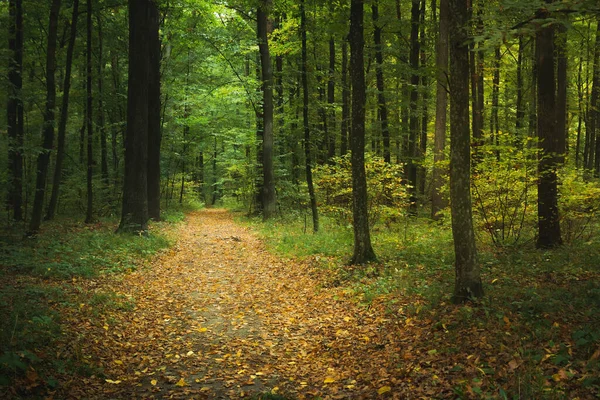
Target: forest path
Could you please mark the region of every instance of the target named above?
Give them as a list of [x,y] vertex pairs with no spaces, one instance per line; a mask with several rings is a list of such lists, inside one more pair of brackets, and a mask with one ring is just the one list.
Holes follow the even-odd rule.
[[392,377],[401,375],[398,337],[393,339],[392,324],[379,313],[357,305],[338,288],[322,288],[315,270],[306,262],[281,259],[267,252],[263,244],[250,230],[235,223],[231,215],[224,210],[210,209],[189,214],[179,232],[177,245],[149,265],[110,283],[110,289],[118,293],[118,299],[130,299],[131,307],[126,305],[97,319],[72,321],[79,338],[73,345],[81,355],[95,365],[101,365],[106,376],[89,378],[69,384],[69,396],[75,398],[192,398],[225,399],[255,396],[260,393],[277,393],[288,398],[373,398],[385,392],[391,397],[390,388],[403,383]]

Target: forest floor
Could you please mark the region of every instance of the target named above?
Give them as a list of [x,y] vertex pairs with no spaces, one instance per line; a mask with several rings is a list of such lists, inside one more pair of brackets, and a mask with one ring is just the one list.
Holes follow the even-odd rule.
[[90,279],[72,278],[70,290],[85,294],[94,301],[58,302],[53,306],[61,316],[61,337],[44,357],[73,360],[79,372],[55,371],[56,382],[43,381],[32,367],[3,392],[4,396],[82,399],[223,399],[246,398],[263,399],[482,398],[526,398],[535,384],[551,398],[592,398],[599,396],[597,375],[600,355],[596,337],[588,338],[587,352],[575,362],[577,350],[569,328],[569,317],[582,321],[584,310],[560,310],[563,320],[544,312],[544,329],[551,333],[551,341],[542,340],[521,314],[493,306],[471,305],[459,307],[444,303],[429,310],[418,296],[383,295],[365,304],[351,289],[335,280],[314,258],[290,259],[274,256],[252,230],[236,222],[226,210],[210,209],[190,213],[176,231],[177,243],[131,273],[106,275]]

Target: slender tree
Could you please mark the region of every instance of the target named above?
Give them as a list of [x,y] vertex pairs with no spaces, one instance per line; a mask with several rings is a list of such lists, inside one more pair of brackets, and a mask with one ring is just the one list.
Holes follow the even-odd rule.
[[347,37],[343,37],[342,46],[341,85],[342,93],[342,114],[340,138],[340,155],[342,156],[346,154],[348,149],[348,137],[350,113],[350,89],[348,79],[348,46]]
[[23,17],[22,0],[9,0],[9,33],[8,38],[10,54],[8,71],[9,85],[9,94],[7,104],[7,127],[9,142],[8,159],[9,180],[7,204],[12,211],[12,218],[17,221],[23,220],[22,200],[23,180],[23,143],[24,123],[23,102],[21,93],[22,87],[23,55]]
[[262,167],[263,181],[261,198],[262,204],[263,218],[266,219],[273,217],[277,210],[276,205],[275,179],[273,161],[273,148],[274,138],[273,134],[274,124],[273,78],[272,66],[268,40],[269,19],[268,15],[272,5],[271,0],[262,0],[257,11],[257,35],[259,47],[260,59],[263,103],[262,108]]
[[160,211],[160,183],[161,171],[160,162],[162,135],[161,128],[161,100],[160,69],[161,47],[159,32],[160,25],[159,12],[156,2],[152,1],[149,5],[149,16],[148,35],[149,57],[148,114],[148,169],[147,176],[148,182],[147,186],[148,194],[148,211],[149,217],[156,221],[160,220],[161,216]]
[[354,250],[351,264],[363,264],[377,259],[371,243],[368,218],[366,173],[364,162],[365,140],[365,114],[366,96],[364,62],[364,0],[352,0],[350,12],[350,29],[349,38],[351,55],[350,60],[350,74],[352,82],[352,129],[350,137],[352,180]]
[[94,163],[93,156],[93,107],[92,84],[93,80],[92,71],[92,34],[93,30],[92,13],[92,0],[87,0],[87,38],[86,61],[86,91],[87,95],[86,112],[85,116],[87,123],[86,129],[87,131],[87,205],[85,222],[89,223],[93,222],[93,167]]
[[410,86],[410,109],[409,128],[408,151],[409,158],[408,169],[408,182],[410,186],[411,204],[411,211],[416,212],[416,196],[418,173],[417,175],[418,168],[417,164],[418,154],[419,122],[418,104],[419,92],[419,60],[420,50],[419,33],[420,11],[420,0],[412,0],[411,17],[410,50],[409,60],[411,69]]
[[34,235],[38,233],[41,223],[43,210],[45,190],[49,164],[50,154],[53,145],[54,137],[54,131],[56,96],[56,85],[55,81],[56,61],[56,51],[57,37],[59,13],[61,4],[61,0],[53,0],[51,4],[49,20],[46,60],[46,98],[44,112],[44,119],[42,131],[42,150],[39,154],[37,160],[36,181],[34,201],[31,218],[28,231],[28,235]]
[[316,198],[312,176],[311,138],[309,120],[309,99],[307,65],[307,31],[306,22],[305,1],[301,0],[300,4],[301,12],[301,34],[302,58],[301,62],[302,80],[303,102],[303,116],[304,138],[305,160],[306,176],[313,222],[313,231],[318,233],[319,227],[319,222]]
[[449,0],[449,30],[450,46],[449,81],[451,106],[450,111],[451,140],[450,169],[450,191],[452,222],[455,256],[455,286],[453,299],[454,303],[461,303],[483,295],[483,288],[480,276],[480,269],[478,264],[472,215],[470,183],[470,158],[469,105],[469,51],[465,29],[469,21],[466,0]]
[[432,218],[435,219],[439,218],[439,212],[447,206],[447,202],[441,192],[444,171],[442,165],[445,158],[446,130],[447,113],[448,69],[448,0],[440,0],[439,27],[438,32],[436,58],[436,112],[434,142],[434,163],[432,175]]
[[63,91],[62,104],[57,135],[57,148],[52,188],[51,195],[47,209],[45,219],[50,220],[54,218],[58,202],[59,192],[62,176],[62,169],[65,156],[65,146],[66,128],[68,116],[70,90],[71,82],[71,75],[73,55],[77,33],[77,24],[79,4],[79,0],[74,0],[73,4],[69,40],[66,57],[65,74],[63,85]]
[[383,73],[383,63],[382,40],[382,28],[379,21],[379,10],[378,1],[376,0],[372,5],[372,16],[374,28],[374,37],[376,68],[376,81],[378,96],[378,106],[379,118],[381,125],[381,131],[383,142],[383,157],[385,162],[390,163],[391,161],[390,140],[390,136],[388,118],[388,111],[386,103],[384,78]]

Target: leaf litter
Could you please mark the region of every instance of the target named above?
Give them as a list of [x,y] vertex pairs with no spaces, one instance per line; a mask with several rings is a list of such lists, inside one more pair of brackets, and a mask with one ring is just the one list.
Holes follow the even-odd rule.
[[[210,209],[189,214],[179,233],[177,244],[144,267],[128,274],[77,282],[79,291],[112,292],[131,303],[130,307],[108,308],[99,314],[92,313],[87,305],[62,309],[65,338],[56,348],[57,360],[68,353],[93,371],[88,377],[60,375],[60,385],[49,391],[47,398],[235,399],[270,393],[292,399],[469,398],[505,396],[504,387],[513,390],[514,376],[526,377],[531,368],[543,369],[547,376],[544,387],[568,394],[575,383],[588,378],[582,365],[552,362],[559,351],[556,347],[539,350],[547,354],[533,365],[523,354],[534,349],[513,328],[518,322],[519,315],[508,315],[484,326],[477,323],[464,324],[464,313],[472,313],[472,320],[485,319],[484,310],[467,306],[462,308],[442,303],[435,312],[420,311],[420,297],[378,298],[367,307],[359,303],[351,290],[326,285],[327,277],[309,261],[282,259],[268,252],[263,244],[249,229],[236,224],[227,211]],[[598,350],[589,360],[596,362]],[[562,326],[553,327],[559,334]],[[581,391],[584,397],[592,391]]]

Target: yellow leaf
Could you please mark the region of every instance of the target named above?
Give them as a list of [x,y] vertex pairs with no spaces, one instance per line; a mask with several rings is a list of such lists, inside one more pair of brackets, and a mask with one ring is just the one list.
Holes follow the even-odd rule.
[[331,377],[327,377],[324,379],[324,383],[326,384],[330,383],[334,383],[335,382],[335,378]]
[[187,384],[184,379],[185,378],[181,378],[175,385],[181,387],[183,387],[187,385]]
[[379,387],[378,391],[377,391],[379,395],[381,395],[387,392],[389,392],[391,391],[391,387],[389,386],[384,386],[380,388]]
[[106,379],[104,380],[108,383],[115,384],[120,384],[121,382],[121,380],[116,380],[116,381],[108,379]]
[[151,380],[151,383],[154,387],[157,383],[157,380],[156,379],[152,379],[154,380]]
[[119,360],[114,360],[114,363],[120,365],[124,364],[123,363],[123,361]]
[[198,328],[198,331],[201,332],[206,332],[208,329],[205,327],[201,327],[203,328]]

